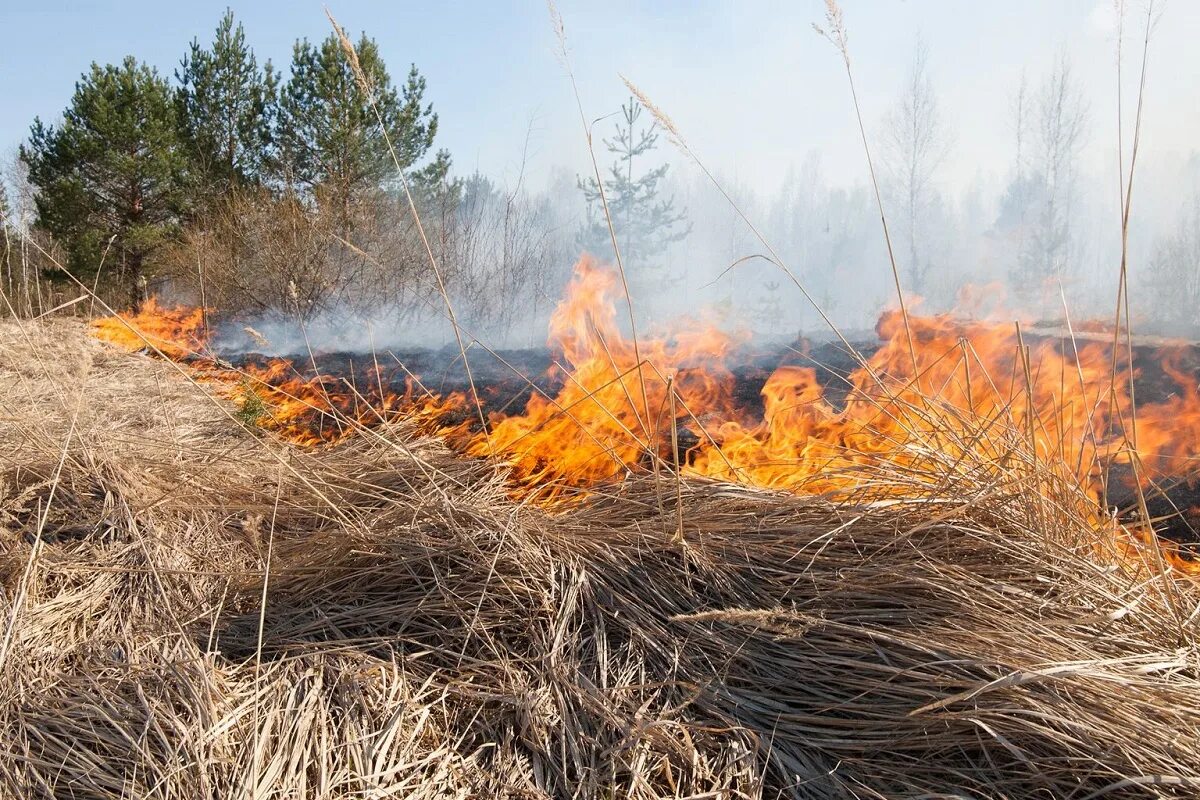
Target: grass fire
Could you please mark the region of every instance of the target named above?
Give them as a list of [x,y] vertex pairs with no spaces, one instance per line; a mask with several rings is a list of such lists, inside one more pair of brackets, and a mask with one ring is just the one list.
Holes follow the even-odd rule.
[[[492,387],[475,385],[444,395],[435,394],[392,352],[359,354],[360,374],[348,363],[345,374],[323,371],[315,353],[309,366],[284,357],[219,366],[200,310],[149,305],[139,313],[99,319],[93,325],[97,337],[126,348],[205,366],[204,377],[227,385],[232,399],[255,412],[260,426],[302,446],[328,443],[399,416],[417,422],[461,452],[506,464],[515,490],[547,505],[613,485],[637,471],[720,480],[841,500],[935,497],[949,485],[1027,496],[1075,507],[1099,529],[1120,530],[1111,520],[1109,498],[1166,504],[1173,512],[1122,532],[1157,542],[1154,523],[1171,533],[1163,553],[1179,570],[1194,570],[1173,539],[1194,542],[1191,465],[1200,454],[1200,404],[1195,377],[1180,364],[1199,355],[1182,344],[1150,348],[1162,400],[1138,406],[1138,445],[1119,435],[1123,420],[1133,415],[1131,374],[1113,369],[1113,343],[1061,332],[1055,336],[1021,331],[1020,325],[959,322],[951,315],[903,319],[896,311],[883,316],[869,358],[848,342],[841,358],[856,364],[845,375],[826,370],[825,383],[842,382],[838,408],[827,397],[816,366],[781,365],[761,382],[759,410],[738,405],[734,368],[745,343],[714,328],[682,328],[642,342],[638,353],[617,325],[617,274],[585,258],[551,319],[546,372],[530,376],[505,363],[513,374],[500,384],[527,398],[523,409],[509,412],[513,397],[480,398]],[[821,362],[795,346],[783,348],[782,360]],[[487,413],[482,424],[474,424],[468,407],[474,398]]]
[[[870,60],[858,61],[839,5],[816,7],[818,53],[842,83],[860,183],[823,193],[814,167],[767,212],[697,153],[687,131],[627,78],[613,136],[597,145],[566,17],[551,2],[547,36],[586,143],[573,209],[529,188],[530,126],[515,187],[457,173],[416,65],[394,86],[375,39],[354,39],[329,15],[321,45],[298,38],[287,77],[258,61],[229,9],[208,48],[195,40],[170,83],[134,58],[85,73],[60,124],[35,123],[20,152],[29,219],[5,211],[0,340],[0,797],[27,798],[934,798],[1188,798],[1200,792],[1200,341],[1194,318],[1165,311],[1143,328],[1142,262],[1152,262],[1162,309],[1192,293],[1190,228],[1171,231],[1150,257],[1133,223],[1142,134],[1149,58],[1161,8],[1106,7],[1087,18],[1115,49],[1117,86],[1134,81],[1120,66],[1137,50],[1133,116],[1117,96],[1118,235],[1086,237],[1079,199],[1101,191],[1081,178],[1087,109],[1063,54],[1040,87],[1015,92],[1016,164],[994,206],[950,197],[950,137],[920,43],[899,102],[876,124]],[[681,160],[654,160],[660,135]],[[1090,257],[1114,274],[1084,275]]]

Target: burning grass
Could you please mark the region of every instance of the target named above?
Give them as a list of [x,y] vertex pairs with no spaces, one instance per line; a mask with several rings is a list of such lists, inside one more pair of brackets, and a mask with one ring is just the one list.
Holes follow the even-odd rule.
[[462,457],[394,414],[329,447],[305,449],[240,428],[234,404],[180,365],[110,351],[75,325],[40,323],[0,327],[0,572],[5,629],[0,664],[0,785],[13,797],[853,797],[1189,797],[1200,787],[1200,669],[1195,644],[1198,598],[1191,578],[1163,567],[1158,552],[1083,513],[1088,493],[1046,459],[1023,453],[1018,436],[1002,471],[948,453],[937,481],[901,465],[873,473],[885,491],[829,500],[648,469],[593,485],[587,502],[548,510],[519,495],[489,461]]
[[[477,387],[443,396],[429,390],[401,364],[386,375],[376,352],[359,356],[368,368],[323,374],[311,353],[305,365],[286,359],[218,366],[203,377],[237,385],[233,393],[261,425],[298,444],[330,442],[398,416],[421,421],[463,453],[503,461],[520,493],[541,504],[573,502],[596,487],[637,472],[667,472],[856,502],[944,497],[951,486],[1063,505],[1101,531],[1106,548],[1158,544],[1155,526],[1178,539],[1196,541],[1196,462],[1200,455],[1200,401],[1194,370],[1180,364],[1182,350],[1162,347],[1147,357],[1160,376],[1159,397],[1134,409],[1133,387],[1141,372],[1116,369],[1111,343],[1064,333],[1027,338],[1018,325],[885,313],[877,327],[883,344],[866,357],[853,351],[853,369],[836,377],[844,386],[823,385],[813,367],[782,364],[765,379],[760,410],[751,410],[738,395],[730,364],[741,338],[693,322],[637,343],[617,325],[618,275],[585,256],[550,322],[550,344],[556,360],[545,375],[521,376],[531,389],[524,407],[491,409],[483,425],[474,409]],[[177,360],[209,353],[210,341],[196,332],[202,315],[190,309],[150,309],[140,314],[97,320],[96,334],[127,349],[150,349]],[[1172,543],[1161,554],[1178,569],[1196,572],[1197,566]],[[1110,520],[1110,508],[1118,508],[1122,526]]]

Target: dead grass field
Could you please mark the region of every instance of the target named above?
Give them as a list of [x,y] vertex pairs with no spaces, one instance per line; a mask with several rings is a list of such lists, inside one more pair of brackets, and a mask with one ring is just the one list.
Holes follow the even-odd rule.
[[0,793],[13,798],[340,798],[425,797],[593,798],[1194,797],[1200,789],[1200,660],[1196,646],[1198,595],[1190,580],[1099,556],[1081,519],[1012,505],[912,503],[843,505],[712,482],[689,482],[663,493],[650,476],[632,477],[581,507],[553,513],[511,499],[498,472],[397,424],[373,429],[327,449],[302,450],[241,429],[228,402],[213,398],[174,364],[105,349],[77,322],[0,324]]

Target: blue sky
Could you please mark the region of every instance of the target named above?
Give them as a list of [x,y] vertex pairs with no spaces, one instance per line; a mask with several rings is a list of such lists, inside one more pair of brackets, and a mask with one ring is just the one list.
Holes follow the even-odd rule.
[[[767,187],[812,149],[820,149],[827,176],[861,181],[864,169],[840,60],[810,26],[823,17],[823,0],[780,2],[660,2],[560,0],[572,57],[589,117],[614,111],[626,95],[617,73],[629,75],[672,117],[709,165],[744,182]],[[1097,126],[1087,156],[1098,164],[1111,157],[1115,109],[1111,0],[976,2],[972,0],[844,0],[861,99],[870,125],[894,102],[918,34],[928,45],[931,71],[957,142],[946,168],[948,180],[967,180],[978,171],[1000,173],[1011,160],[1008,102],[1023,70],[1035,81],[1061,50],[1069,53],[1084,84]],[[531,179],[545,179],[557,165],[573,172],[586,168],[586,153],[569,84],[557,61],[545,4],[540,0],[444,3],[331,0],[328,5],[344,26],[374,36],[395,76],[414,61],[429,80],[428,96],[441,116],[441,145],[450,149],[460,170],[480,169],[497,177],[515,177],[528,132]],[[26,135],[33,116],[54,120],[71,95],[74,82],[92,60],[106,62],[132,53],[170,75],[193,36],[206,43],[226,5],[232,5],[257,53],[285,68],[296,37],[322,38],[329,32],[321,2],[271,0],[174,3],[98,0],[3,0],[0,17],[5,43],[0,52],[0,156],[7,157]],[[1200,110],[1195,87],[1200,85],[1200,1],[1169,0],[1153,43],[1145,145],[1158,153],[1187,153],[1200,138]],[[1135,13],[1143,0],[1130,0]]]

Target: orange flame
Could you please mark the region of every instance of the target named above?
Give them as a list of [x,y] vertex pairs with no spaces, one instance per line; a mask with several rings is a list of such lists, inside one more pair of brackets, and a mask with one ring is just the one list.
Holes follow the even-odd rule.
[[363,371],[361,388],[341,377],[324,375],[304,376],[289,358],[272,359],[262,364],[248,363],[237,369],[217,364],[209,352],[206,319],[211,310],[179,306],[164,309],[152,297],[137,313],[124,313],[92,321],[95,336],[129,351],[153,350],[175,361],[191,361],[206,367],[199,377],[224,384],[243,409],[257,410],[256,424],[294,443],[309,446],[336,441],[362,428],[372,426],[398,416],[435,419],[463,401],[457,394],[444,398],[416,393],[410,380],[402,392],[393,391],[393,380],[383,377],[374,366]]
[[205,351],[207,335],[205,329],[206,309],[177,306],[169,309],[160,307],[155,298],[149,298],[138,312],[97,319],[91,323],[97,337],[131,351],[146,349],[156,349],[168,358],[179,361]]
[[479,455],[501,454],[514,465],[520,478],[530,486],[558,485],[589,486],[614,477],[642,463],[659,459],[671,462],[661,431],[686,423],[689,407],[727,418],[735,413],[731,395],[732,377],[722,363],[734,340],[717,330],[684,331],[673,341],[662,339],[640,342],[640,365],[632,343],[619,331],[613,297],[617,285],[614,275],[586,259],[578,264],[564,301],[555,309],[550,322],[551,346],[562,353],[569,368],[556,367],[566,379],[557,396],[533,395],[521,416],[491,415],[492,430],[475,436],[467,451]]
[[394,392],[392,379],[384,376],[379,368],[374,366],[362,371],[360,378],[352,380],[342,376],[319,375],[304,378],[290,359],[276,358],[263,365],[247,364],[240,369],[243,378],[235,393],[245,409],[261,405],[261,415],[255,421],[261,428],[272,431],[293,443],[309,446],[335,442],[356,432],[399,417],[429,422],[439,419],[448,411],[461,405],[464,397],[455,393],[444,398],[429,394],[417,394],[412,378],[406,379],[404,392]]
[[885,345],[848,376],[849,392],[843,409],[832,407],[813,367],[781,366],[763,386],[764,414],[755,422],[733,403],[733,376],[724,363],[738,341],[716,329],[688,329],[671,337],[640,341],[640,370],[631,344],[616,325],[614,275],[584,259],[551,322],[550,346],[564,354],[566,383],[556,397],[534,397],[520,416],[493,415],[490,437],[481,434],[470,445],[473,453],[500,452],[532,483],[555,481],[585,487],[656,459],[670,461],[669,432],[685,427],[700,441],[688,455],[685,472],[808,493],[849,489],[848,473],[862,473],[864,467],[918,467],[935,452],[939,459],[981,455],[998,464],[1010,442],[998,433],[1027,428],[1036,456],[1092,467],[1103,449],[1111,397],[1125,398],[1127,377],[1119,373],[1110,391],[1107,347],[1090,342],[1073,358],[1045,339],[1019,352],[1019,331],[997,325],[961,322],[948,315],[910,318],[917,369],[898,311],[884,314],[877,329]]
[[[471,430],[466,422],[442,427],[443,435],[470,454],[499,458],[510,464],[518,484],[548,503],[635,471],[665,467],[687,474],[797,492],[849,497],[861,491],[872,497],[935,497],[957,478],[980,488],[1022,479],[1021,491],[1050,492],[1047,481],[1075,486],[1096,527],[1113,527],[1103,507],[1122,466],[1128,491],[1144,490],[1166,476],[1191,478],[1184,467],[1200,454],[1200,387],[1169,352],[1160,368],[1178,388],[1167,400],[1138,405],[1134,435],[1130,373],[1112,369],[1112,344],[1091,340],[1077,344],[1069,336],[1026,338],[1017,326],[962,321],[950,315],[909,317],[912,347],[899,312],[884,313],[876,327],[883,345],[846,376],[845,402],[832,401],[813,367],[780,365],[763,384],[761,415],[740,407],[734,398],[735,378],[726,362],[743,340],[710,327],[692,324],[668,335],[633,342],[620,330],[616,308],[619,286],[613,273],[584,257],[550,323],[550,347],[563,356],[547,377],[562,387],[554,394],[533,394],[522,414],[491,413],[487,430]],[[279,359],[228,374],[243,405],[259,400],[265,408],[260,425],[302,445],[329,442],[398,414],[413,414],[435,428],[445,413],[464,408],[464,397],[417,394],[410,379],[399,393],[374,368],[356,376],[305,376],[292,361]],[[97,335],[132,350],[144,347],[143,337],[172,359],[204,350],[203,315],[196,309],[164,309],[149,303],[140,315],[96,321]],[[1165,551],[1175,566],[1195,572],[1196,564]]]

